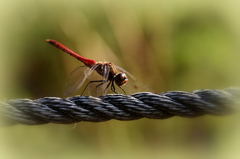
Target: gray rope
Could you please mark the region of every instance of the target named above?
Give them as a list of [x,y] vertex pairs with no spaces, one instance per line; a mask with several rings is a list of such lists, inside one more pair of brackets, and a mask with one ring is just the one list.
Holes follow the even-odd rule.
[[239,109],[240,107],[239,98],[240,90],[236,88],[231,88],[223,90],[212,90],[208,89],[195,91],[191,93],[180,91],[171,91],[158,94],[147,92],[143,92],[130,95],[113,94],[99,97],[83,96],[76,96],[64,99],[56,97],[46,97],[35,100],[25,99],[15,99],[4,102],[0,102],[0,125],[10,126],[16,124],[35,125],[50,123],[63,124],[69,124],[82,121],[95,122],[101,122],[113,119],[125,121],[139,119],[143,117],[153,119],[164,119],[176,116],[187,117],[189,118],[196,117],[207,114],[221,116],[226,115]]

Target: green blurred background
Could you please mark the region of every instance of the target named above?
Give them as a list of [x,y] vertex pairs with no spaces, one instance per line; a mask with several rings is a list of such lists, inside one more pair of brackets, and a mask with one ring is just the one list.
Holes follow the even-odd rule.
[[[141,0],[137,1],[131,0],[125,1],[89,0],[75,0],[32,1],[28,0],[16,1],[1,0],[0,5],[0,89],[0,100],[7,100],[17,98],[26,98],[35,99],[47,96],[54,96],[63,97],[66,79],[71,71],[82,64],[75,59],[67,55],[46,43],[44,39],[54,39],[61,42],[73,50],[86,57],[104,61],[110,61],[120,66],[128,71],[140,81],[156,92],[160,92],[174,90],[191,91],[198,89],[222,89],[232,86],[239,86],[240,29],[239,10],[240,3],[234,0],[212,1],[193,0],[145,1]],[[135,121],[123,122],[114,120],[102,123],[93,123],[81,122],[76,125],[64,125],[50,124],[38,126],[31,126],[17,125],[12,127],[0,128],[0,158],[8,159],[43,158],[73,159],[78,158],[115,158],[119,159],[126,158],[148,158],[181,159],[192,158],[199,159],[218,158],[216,159],[240,158],[240,131],[238,123],[240,116],[237,114],[224,117],[206,116],[190,119],[175,117],[164,120],[156,120],[142,119]]]

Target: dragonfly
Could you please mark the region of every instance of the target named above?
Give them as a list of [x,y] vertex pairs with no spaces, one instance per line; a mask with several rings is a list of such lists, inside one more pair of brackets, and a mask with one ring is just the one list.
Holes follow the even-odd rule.
[[57,41],[50,39],[45,40],[50,44],[59,49],[72,56],[83,63],[86,66],[81,66],[75,69],[69,76],[67,81],[67,85],[65,94],[66,96],[71,94],[78,90],[92,73],[92,72],[96,71],[102,78],[98,80],[92,80],[87,84],[83,90],[81,96],[84,92],[88,86],[92,83],[98,83],[95,88],[97,89],[105,84],[106,85],[103,89],[103,94],[106,95],[106,90],[110,87],[112,92],[116,93],[114,94],[119,94],[117,90],[116,91],[116,86],[120,88],[126,96],[126,92],[123,88],[124,85],[128,83],[128,77],[130,77],[132,82],[132,89],[137,89],[138,87],[135,83],[136,79],[128,72],[122,68],[118,66],[117,66],[110,62],[106,62],[96,61],[92,59],[88,59],[83,57],[76,53]]

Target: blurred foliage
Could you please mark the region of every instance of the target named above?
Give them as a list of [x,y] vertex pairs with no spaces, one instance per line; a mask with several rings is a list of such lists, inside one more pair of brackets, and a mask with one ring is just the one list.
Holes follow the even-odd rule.
[[[190,91],[207,88],[212,89],[221,89],[231,86],[239,86],[240,27],[239,18],[239,2],[231,0],[227,1],[173,0],[169,1],[109,1],[105,0],[35,1],[26,0],[20,1],[11,1],[1,0],[0,5],[0,60],[1,64],[0,71],[1,76],[0,83],[1,88],[0,96],[3,101],[14,98],[27,98],[34,99],[46,96],[56,96],[63,97],[66,79],[69,73],[78,66],[83,64],[46,43],[44,39],[54,39],[59,41],[83,56],[101,61],[110,61],[128,71],[140,81],[156,92],[175,90]],[[87,123],[83,122],[76,125],[62,125],[50,124],[39,126],[28,126],[20,125],[8,128],[0,128],[0,158],[77,158],[144,158],[148,157],[155,158],[219,158],[239,158],[240,129],[237,125],[239,115],[224,117],[205,116],[194,119],[187,119],[176,117],[164,120],[157,120],[141,119],[136,121],[122,122],[114,120],[102,123]]]

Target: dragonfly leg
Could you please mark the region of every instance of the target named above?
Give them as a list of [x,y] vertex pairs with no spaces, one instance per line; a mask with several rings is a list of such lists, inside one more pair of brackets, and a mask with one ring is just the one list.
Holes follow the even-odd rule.
[[124,89],[120,86],[117,86],[125,93],[123,94],[127,95]]
[[[96,86],[96,88],[106,83],[108,81],[106,80],[102,80],[102,84],[101,82],[100,84]],[[106,95],[106,91],[109,86],[111,82],[109,82],[109,83],[104,90],[104,95]]]
[[88,86],[89,84],[97,82],[102,82],[102,83],[96,86],[96,88],[101,85],[107,82],[104,81],[106,80],[98,80],[96,81],[92,81],[88,82],[88,83],[81,94],[81,97]]
[[111,83],[111,89],[114,93],[119,94],[116,90],[114,84],[114,80],[112,80]]

